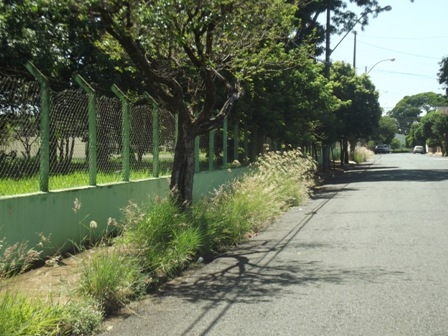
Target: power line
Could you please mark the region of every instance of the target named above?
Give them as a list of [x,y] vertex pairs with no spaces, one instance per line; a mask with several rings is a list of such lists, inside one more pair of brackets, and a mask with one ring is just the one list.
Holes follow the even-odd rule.
[[438,39],[448,39],[448,35],[439,36],[419,37],[401,37],[381,36],[377,36],[365,34],[363,34],[363,37],[379,39],[392,40],[419,40]]
[[392,71],[386,70],[376,69],[375,72],[389,73],[390,74],[404,75],[417,77],[429,79],[438,80],[438,78],[431,75],[418,74],[405,72]]
[[440,61],[442,57],[433,57],[424,55],[420,55],[411,53],[407,53],[399,50],[386,48],[382,47],[376,45],[361,41],[357,41],[357,43],[360,43],[378,49],[389,51],[400,54],[410,56],[423,58],[428,59],[438,60]]

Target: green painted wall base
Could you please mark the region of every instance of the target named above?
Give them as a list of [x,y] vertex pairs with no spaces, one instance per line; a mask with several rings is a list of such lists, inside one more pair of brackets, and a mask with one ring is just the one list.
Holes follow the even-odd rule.
[[[49,242],[44,242],[45,254],[50,255],[59,250],[64,253],[90,235],[99,236],[113,228],[107,226],[109,218],[120,220],[122,216],[122,209],[132,202],[139,205],[147,203],[155,196],[167,196],[169,191],[169,177],[160,178],[81,188],[0,198],[0,239],[6,238],[5,247],[12,245],[17,242],[27,242],[29,248],[37,246],[41,241],[39,233],[51,238]],[[248,168],[240,168],[231,170],[221,170],[196,173],[194,181],[194,198],[198,199],[205,196],[221,185],[243,174]],[[76,198],[82,205],[76,213],[73,209]],[[90,230],[92,220],[96,228]]]

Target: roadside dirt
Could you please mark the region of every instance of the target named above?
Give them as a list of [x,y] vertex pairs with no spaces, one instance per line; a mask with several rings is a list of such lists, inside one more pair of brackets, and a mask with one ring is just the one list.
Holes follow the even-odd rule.
[[0,286],[0,294],[7,291],[45,300],[50,299],[55,303],[64,303],[73,297],[76,284],[81,274],[82,260],[94,252],[89,250],[67,258],[56,261],[47,265],[32,269],[24,273],[4,281]]

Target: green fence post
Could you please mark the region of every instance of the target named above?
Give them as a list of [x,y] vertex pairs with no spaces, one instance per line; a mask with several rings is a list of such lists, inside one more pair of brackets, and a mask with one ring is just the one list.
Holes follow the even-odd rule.
[[153,128],[152,126],[153,132],[153,177],[159,177],[160,171],[160,158],[159,160],[160,152],[160,146],[159,142],[160,136],[159,108],[157,102],[152,98],[153,97],[146,92],[144,94],[145,98],[152,104]]
[[213,170],[214,166],[214,144],[215,130],[210,130],[209,135],[209,169],[210,171]]
[[200,155],[199,157],[200,136],[196,136],[195,139],[195,146],[194,150],[195,154],[195,173],[198,173],[200,170]]
[[97,173],[97,147],[96,112],[96,92],[79,74],[75,76],[75,80],[80,87],[88,94],[88,117],[89,141],[89,158],[88,156],[89,164],[89,186],[96,186],[97,183],[96,179]]
[[50,110],[49,83],[45,76],[29,61],[25,66],[28,71],[36,78],[40,85],[40,101],[41,105],[40,122],[40,138],[41,142],[40,149],[40,191],[45,192],[49,192],[49,169],[50,165],[49,160],[49,145],[50,123],[50,116],[49,118]]
[[129,100],[123,92],[114,84],[112,87],[112,90],[121,101],[122,103],[122,161],[123,159],[122,166],[122,180],[128,182],[130,177],[130,131],[129,108]]
[[228,160],[228,121],[227,116],[224,120],[223,127],[223,168],[227,168]]

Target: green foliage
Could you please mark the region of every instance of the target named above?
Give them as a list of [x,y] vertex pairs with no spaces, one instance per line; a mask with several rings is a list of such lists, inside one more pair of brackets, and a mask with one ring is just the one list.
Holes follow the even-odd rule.
[[384,116],[380,118],[378,130],[375,135],[375,137],[378,142],[379,143],[390,144],[393,139],[394,139],[395,135],[398,131],[398,127],[397,122],[396,120],[388,116]]
[[369,140],[367,143],[367,148],[372,151],[374,151],[376,144],[377,143],[373,140]]
[[378,99],[378,94],[368,76],[364,75],[358,76],[350,65],[342,62],[336,62],[332,65],[331,72],[331,78],[334,84],[334,94],[343,102],[336,112],[337,121],[334,125],[337,133],[337,139],[346,139],[351,142],[360,138],[367,138],[371,136],[377,128],[381,115],[381,110]]
[[145,281],[137,259],[124,251],[117,249],[100,249],[88,259],[83,261],[82,272],[78,290],[84,296],[93,298],[100,306],[106,315],[117,310],[133,299],[134,299],[145,293]]
[[[96,246],[81,263],[80,279],[75,292],[81,296],[66,304],[60,305],[7,293],[0,297],[0,335],[87,335],[97,330],[103,314],[109,314],[145,292],[146,284],[150,281],[156,282],[162,277],[175,275],[190,264],[194,257],[199,255],[205,257],[241,242],[260,230],[290,206],[299,204],[307,198],[313,179],[316,166],[314,161],[297,150],[286,150],[282,152],[270,152],[260,157],[252,167],[249,173],[215,191],[211,198],[202,201],[194,205],[186,211],[180,211],[176,204],[169,198],[154,200],[145,210],[132,203],[124,210],[126,221],[121,236],[115,239],[113,246]],[[80,202],[75,200],[73,210],[78,210],[81,206]]]
[[166,275],[171,276],[183,268],[199,253],[204,256],[217,251],[221,251],[242,241],[255,232],[257,232],[273,219],[290,206],[302,203],[307,197],[312,184],[316,165],[312,159],[303,155],[300,150],[290,150],[282,152],[269,152],[258,159],[249,173],[231,183],[221,186],[211,197],[196,203],[186,212],[179,212],[178,206],[169,199],[155,199],[147,209],[141,209],[135,204],[130,204],[125,210],[126,223],[122,237],[117,242],[126,246],[140,255],[145,269],[152,275],[158,277]]
[[438,144],[442,147],[442,153],[445,157],[446,156],[448,152],[448,115],[445,113],[440,113],[436,112],[434,116],[434,122],[432,126],[432,130],[434,138],[437,139]]
[[398,103],[392,110],[387,113],[388,116],[397,120],[400,133],[407,134],[411,131],[412,124],[420,120],[421,115],[435,110],[439,106],[444,106],[448,105],[448,99],[442,95],[431,92],[427,92],[411,96],[406,96],[398,102]]
[[291,59],[299,63],[287,71],[274,71],[268,74],[255,77],[251,85],[246,87],[247,94],[243,96],[236,106],[236,111],[238,118],[242,118],[247,125],[256,125],[260,131],[279,144],[290,144],[294,146],[302,146],[316,143],[322,137],[326,136],[324,129],[327,119],[339,105],[338,99],[333,95],[332,88],[327,79],[322,74],[323,68],[322,64],[317,64],[309,57],[307,50],[304,48],[288,55]]
[[[443,57],[440,63],[439,62],[440,68],[438,74],[439,79],[439,83],[443,85],[448,91],[448,56],[444,57]],[[448,96],[448,92],[447,90],[447,94]]]
[[[336,34],[341,34],[352,29],[355,23],[362,29],[367,26],[371,17],[375,18],[380,13],[386,9],[376,0],[371,0],[367,1],[361,0],[350,0],[350,2],[338,0],[313,0],[315,1],[299,2],[299,8],[296,13],[297,23],[297,31],[294,40],[295,45],[300,45],[306,42],[312,43],[316,48],[315,55],[321,55],[324,51],[322,45],[325,41],[325,35],[326,29],[325,22],[325,16],[328,8],[331,13],[331,21],[329,31],[331,35]],[[365,14],[361,18],[359,13]]]
[[434,111],[428,113],[420,119],[420,121],[412,124],[410,131],[406,138],[407,143],[411,146],[427,144],[432,147],[439,146],[442,148],[442,154],[445,155],[448,153],[448,138],[446,130],[448,129],[448,114],[438,111]]
[[401,148],[401,144],[399,140],[396,138],[395,138],[390,141],[390,148],[393,150],[397,150]]

